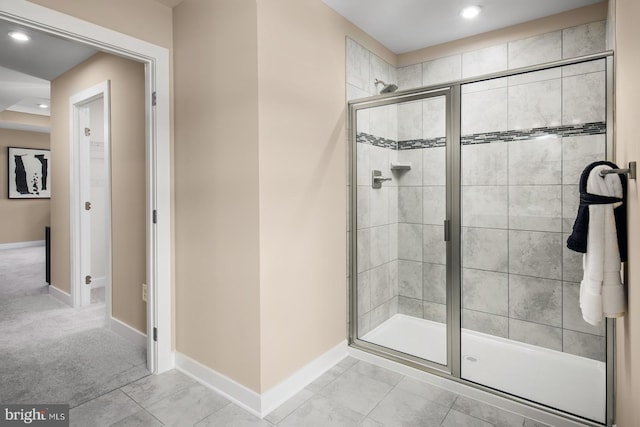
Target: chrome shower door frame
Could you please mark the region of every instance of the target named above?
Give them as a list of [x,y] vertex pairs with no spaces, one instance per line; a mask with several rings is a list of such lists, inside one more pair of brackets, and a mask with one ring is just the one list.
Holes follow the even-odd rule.
[[[428,372],[549,413],[594,427],[604,425],[508,393],[466,380],[461,377],[461,186],[461,85],[473,83],[602,59],[606,60],[606,157],[610,162],[615,160],[614,107],[614,63],[612,50],[600,53],[466,79],[428,87],[419,88],[365,98],[348,102],[348,128],[350,159],[349,181],[350,195],[349,284],[349,346]],[[450,238],[447,242],[447,257],[446,261],[447,281],[446,295],[447,301],[446,317],[447,323],[447,365],[442,365],[358,339],[357,316],[357,178],[357,112],[362,109],[419,100],[446,94],[446,175],[446,218],[449,223]],[[606,426],[612,426],[615,421],[615,319],[606,319]]]
[[[455,200],[459,204],[459,188],[457,195],[448,190],[459,183],[459,172],[453,171],[451,165],[455,158],[459,159],[459,146],[456,154],[454,149],[455,143],[453,112],[456,108],[453,98],[459,91],[459,84],[456,88],[446,86],[431,89],[397,93],[387,96],[382,95],[364,99],[357,102],[349,103],[349,127],[351,168],[350,173],[350,195],[351,209],[350,228],[351,232],[350,247],[350,329],[349,343],[365,350],[408,365],[420,368],[427,366],[434,372],[448,376],[455,372],[456,361],[453,355],[459,352],[460,315],[454,311],[454,304],[446,303],[447,335],[447,364],[444,365],[358,339],[357,326],[357,278],[358,274],[357,257],[357,179],[357,145],[356,141],[357,129],[357,114],[358,110],[406,102],[419,101],[436,97],[445,97],[446,121],[445,125],[446,133],[446,219],[445,226],[449,229],[450,237],[446,243],[446,297],[447,301],[454,297],[454,280],[459,280],[459,264],[455,265],[455,252],[459,253],[459,224],[452,214],[456,210]],[[457,106],[458,128],[459,130],[459,104]],[[460,363],[458,359],[457,364],[458,373]]]

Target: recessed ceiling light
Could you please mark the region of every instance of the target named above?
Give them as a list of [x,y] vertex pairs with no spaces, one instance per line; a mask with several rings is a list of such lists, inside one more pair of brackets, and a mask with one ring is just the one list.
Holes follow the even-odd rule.
[[472,19],[476,17],[480,14],[481,10],[482,9],[478,6],[468,6],[463,9],[460,13],[461,16],[466,19]]
[[37,107],[44,109],[48,108],[49,106],[46,104],[42,103],[37,105],[39,106]]
[[26,34],[22,32],[16,31],[12,31],[7,34],[15,40],[22,42],[30,41],[30,37]]

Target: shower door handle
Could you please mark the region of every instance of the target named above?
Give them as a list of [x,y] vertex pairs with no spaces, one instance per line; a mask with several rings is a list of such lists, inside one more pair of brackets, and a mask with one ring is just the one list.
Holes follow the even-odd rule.
[[444,221],[444,241],[446,242],[450,241],[451,238],[450,233],[450,220],[446,219]]

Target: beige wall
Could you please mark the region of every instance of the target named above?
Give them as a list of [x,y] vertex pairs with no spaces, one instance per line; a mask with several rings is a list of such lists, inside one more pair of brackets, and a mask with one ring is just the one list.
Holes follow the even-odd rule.
[[[261,365],[261,391],[265,391],[345,339],[346,309],[345,277],[346,193],[345,35],[362,39],[353,26],[320,1],[279,0],[258,3],[259,111],[260,123],[260,267],[262,356]],[[382,51],[385,57],[396,63],[392,53]]]
[[231,0],[187,0],[174,10],[176,145],[175,159],[176,181],[176,350],[255,390],[259,390],[260,330],[258,163],[258,118],[256,2]]
[[[617,427],[630,427],[637,426],[640,419],[640,243],[640,201],[637,180],[629,180],[627,206],[628,217],[629,259],[627,265],[628,310],[625,317],[617,321]],[[616,7],[616,148],[616,163],[624,168],[630,160],[640,161],[640,121],[640,82],[637,77],[640,66],[640,53],[638,46],[640,31],[637,20],[640,15],[640,3],[635,0],[616,0]]]
[[172,13],[170,8],[153,0],[32,0],[28,1],[98,25],[126,34],[169,49],[172,45]]
[[473,50],[485,48],[510,41],[522,39],[570,27],[607,19],[607,0],[592,5],[505,28],[458,40],[398,55],[397,66],[404,66]]
[[0,244],[44,240],[44,227],[49,225],[50,209],[50,201],[46,199],[24,199],[20,200],[8,199],[8,185],[7,178],[8,152],[7,147],[49,149],[49,134],[43,133],[4,129],[0,129],[0,219]]
[[141,285],[145,280],[146,249],[145,243],[145,129],[144,84],[144,65],[108,54],[99,53],[53,81],[51,85],[51,136],[52,160],[55,164],[52,175],[54,192],[51,199],[52,253],[52,285],[69,293],[69,163],[70,159],[69,142],[69,97],[106,80],[110,81],[111,120],[112,228],[112,250],[113,316],[140,331],[146,332],[146,305],[141,299]]
[[347,34],[394,63],[396,57],[317,0],[305,1],[240,2],[233,0],[188,0],[174,9],[176,114],[176,288],[177,350],[256,391],[261,393],[345,339],[345,230],[346,141],[345,126],[345,38]]

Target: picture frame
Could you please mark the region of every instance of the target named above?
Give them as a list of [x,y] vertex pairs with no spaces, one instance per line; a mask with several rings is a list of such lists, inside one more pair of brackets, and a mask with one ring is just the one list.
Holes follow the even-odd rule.
[[8,195],[9,199],[49,199],[51,196],[51,167],[50,150],[46,149],[39,149],[12,147],[8,147]]

